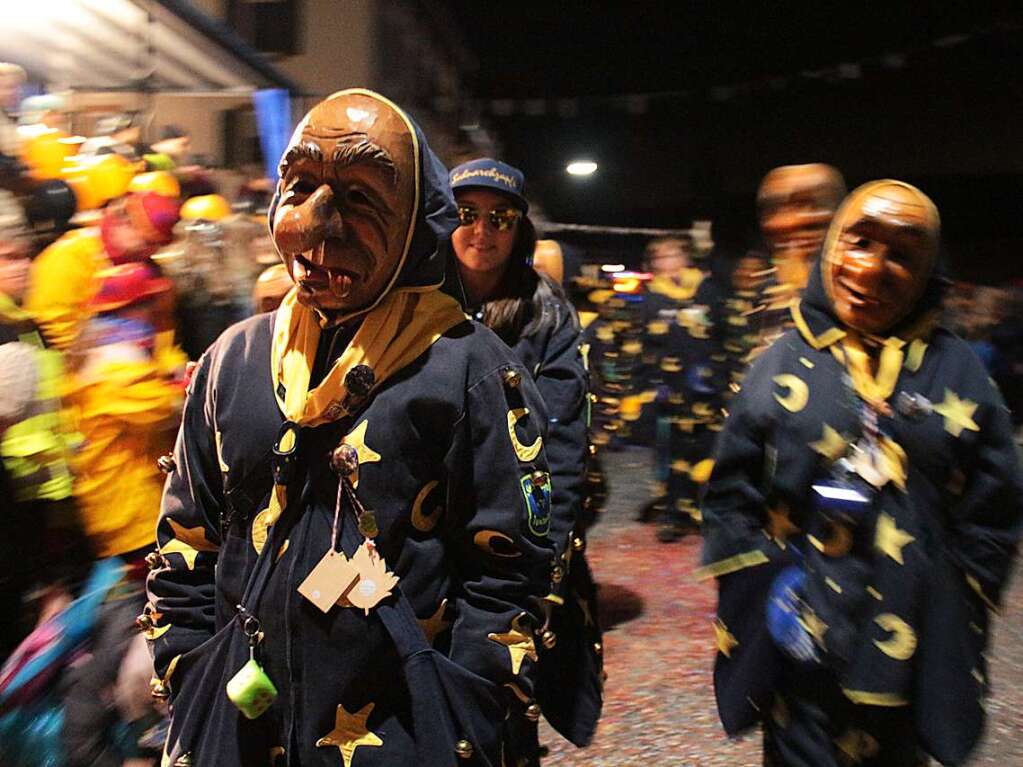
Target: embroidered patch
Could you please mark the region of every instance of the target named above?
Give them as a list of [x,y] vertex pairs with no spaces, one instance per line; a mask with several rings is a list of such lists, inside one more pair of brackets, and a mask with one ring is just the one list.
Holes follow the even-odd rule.
[[[528,523],[530,531],[537,536],[545,536],[549,533],[551,518],[551,483],[549,474],[543,473],[543,480],[539,481],[537,476],[540,472],[535,473],[521,477],[520,482],[528,513]],[[534,483],[534,476],[538,481]]]

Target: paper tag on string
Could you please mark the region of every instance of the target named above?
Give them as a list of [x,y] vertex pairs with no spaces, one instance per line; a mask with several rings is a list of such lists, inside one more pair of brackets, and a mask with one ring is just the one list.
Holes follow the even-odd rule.
[[351,590],[359,579],[359,571],[343,553],[329,550],[296,590],[325,614]]

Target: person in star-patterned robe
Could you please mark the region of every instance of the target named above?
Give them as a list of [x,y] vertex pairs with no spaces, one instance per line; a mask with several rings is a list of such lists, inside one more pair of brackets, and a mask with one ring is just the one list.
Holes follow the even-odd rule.
[[944,764],[961,764],[981,736],[988,679],[984,657],[990,614],[996,610],[1017,552],[1023,521],[1023,486],[1008,409],[968,345],[935,323],[943,284],[936,267],[939,225],[937,211],[922,192],[898,181],[866,184],[847,197],[831,225],[807,290],[793,313],[794,326],[757,358],[734,401],[717,449],[715,467],[702,505],[705,541],[703,576],[718,579],[716,693],[721,723],[731,736],[762,723],[765,736],[765,764],[792,767],[829,767],[846,764],[916,766],[932,756]]
[[[285,155],[269,222],[274,242],[296,284],[279,309],[233,326],[200,359],[192,377],[157,528],[159,553],[152,557],[144,624],[155,658],[154,692],[170,698],[173,716],[167,747],[168,763],[231,767],[285,764],[324,767],[497,765],[517,762],[517,744],[505,728],[533,703],[536,643],[556,550],[552,540],[550,474],[545,452],[547,410],[529,372],[490,329],[468,320],[456,302],[438,291],[457,218],[446,171],[408,115],[378,94],[350,89],[322,101],[301,122]],[[224,689],[244,667],[259,684],[246,690],[249,704],[269,699],[263,673],[277,690],[266,710],[233,704]],[[346,558],[359,575],[334,567],[305,587],[313,569]]]

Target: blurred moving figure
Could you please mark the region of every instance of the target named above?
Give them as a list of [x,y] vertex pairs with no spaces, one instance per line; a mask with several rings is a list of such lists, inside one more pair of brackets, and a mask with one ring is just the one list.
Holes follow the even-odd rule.
[[48,348],[35,324],[19,305],[27,285],[30,260],[29,239],[24,213],[11,194],[0,190],[0,392],[0,528],[0,658],[6,657],[37,619],[44,619],[66,603],[72,588],[84,574],[92,558],[72,500],[72,480],[68,462],[74,437],[62,413],[63,362],[60,354]]
[[62,350],[67,350],[79,336],[83,324],[89,317],[88,304],[99,289],[98,272],[117,264],[146,261],[160,246],[170,242],[174,225],[178,219],[179,204],[175,199],[152,192],[141,194],[132,193],[111,203],[104,211],[99,226],[69,231],[42,252],[33,262],[25,307],[39,324],[49,343]]
[[713,359],[717,292],[707,274],[693,264],[693,243],[689,237],[657,238],[648,244],[645,256],[646,267],[653,274],[643,306],[642,389],[656,393],[649,404],[655,415],[656,425],[653,440],[657,456],[658,479],[664,483],[664,498],[658,503],[661,525],[657,533],[658,540],[669,543],[699,529],[698,490],[709,474],[709,456],[718,424],[717,385]]
[[25,70],[17,64],[0,62],[0,171],[7,172],[16,169],[20,144],[14,112],[20,102],[20,89],[26,79]]
[[788,310],[798,299],[807,282],[813,264],[822,244],[825,232],[838,204],[845,195],[845,183],[840,173],[829,165],[817,163],[777,167],[767,173],[761,183],[757,195],[761,231],[769,248],[769,255],[774,272],[764,294],[763,312],[758,319],[765,345],[789,325]]
[[[121,667],[133,636],[136,616],[143,611],[147,555],[154,550],[163,479],[156,459],[170,450],[184,397],[184,354],[173,346],[173,331],[158,329],[167,322],[165,297],[172,285],[149,263],[133,262],[115,266],[99,272],[100,290],[88,305],[89,319],[75,345],[80,361],[71,378],[68,400],[75,413],[84,444],[74,460],[75,492],[88,536],[100,557],[118,557],[128,569],[115,599],[108,599],[101,609],[90,658],[69,671],[66,681],[64,738],[69,767],[112,763],[135,752],[131,738],[121,738],[118,731],[134,723],[124,721],[112,701]],[[136,677],[139,697],[147,695],[146,679]],[[141,736],[141,729],[152,722],[135,722],[134,740]],[[140,618],[140,626],[149,632],[152,626]]]
[[580,349],[580,330],[575,311],[554,279],[533,269],[531,263],[536,247],[536,236],[523,192],[525,178],[521,171],[498,160],[483,158],[460,164],[449,172],[460,224],[452,236],[456,273],[449,291],[462,301],[468,313],[491,328],[509,345],[532,375],[548,409],[549,431],[545,445],[553,484],[551,537],[558,553],[551,570],[551,594],[545,604],[547,623],[538,633],[541,639],[536,711],[527,710],[524,725],[536,742],[535,722],[541,710],[554,728],[579,747],[590,743],[602,705],[602,660],[591,648],[602,639],[596,621],[596,590],[584,554],[587,517],[582,494],[588,451],[588,396],[587,373]]
[[966,343],[937,324],[944,281],[937,267],[940,225],[937,209],[921,191],[903,182],[884,180],[862,185],[843,201],[827,231],[822,253],[801,301],[791,308],[795,326],[758,357],[734,402],[719,443],[715,468],[703,504],[705,545],[703,574],[718,578],[715,685],[719,714],[729,736],[763,725],[765,765],[790,767],[849,764],[919,767],[929,755],[943,764],[963,764],[982,733],[988,681],[985,657],[991,615],[998,607],[1023,534],[1023,479],[1005,403]]
[[182,347],[191,359],[196,360],[226,328],[250,314],[249,301],[257,267],[247,248],[255,234],[252,225],[233,217],[229,203],[220,195],[203,195],[186,199],[181,208],[181,221],[174,229],[175,241],[154,255],[153,259],[174,282],[177,299],[179,338]]

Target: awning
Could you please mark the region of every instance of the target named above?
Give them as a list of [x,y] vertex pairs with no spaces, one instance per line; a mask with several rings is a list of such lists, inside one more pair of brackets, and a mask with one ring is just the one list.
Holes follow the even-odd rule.
[[33,80],[45,81],[52,90],[171,92],[247,92],[262,88],[283,88],[298,96],[302,90],[224,25],[209,18],[185,0],[17,0],[6,6],[0,28],[0,60],[21,64]]

